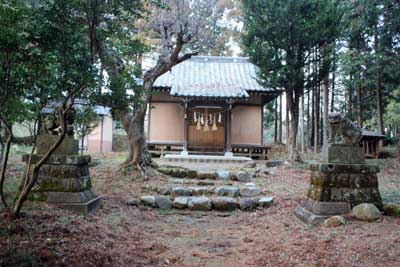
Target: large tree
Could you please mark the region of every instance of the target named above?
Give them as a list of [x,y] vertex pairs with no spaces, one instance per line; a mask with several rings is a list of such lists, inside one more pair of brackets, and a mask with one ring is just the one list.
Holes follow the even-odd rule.
[[299,101],[304,89],[305,74],[304,68],[313,48],[319,45],[325,46],[328,41],[326,31],[322,28],[333,19],[321,19],[326,16],[332,16],[331,11],[336,1],[319,1],[309,0],[303,1],[289,0],[272,0],[268,1],[258,0],[243,0],[246,32],[244,42],[251,59],[260,69],[260,80],[267,86],[274,88],[284,88],[286,95],[286,102],[290,115],[290,132],[288,144],[289,161],[301,161],[300,155],[297,150],[297,133],[299,117]]
[[[90,26],[90,34],[94,54],[99,60],[106,71],[110,80],[109,87],[111,91],[111,98],[118,100],[112,104],[113,112],[118,115],[127,134],[129,143],[129,155],[125,162],[125,166],[136,168],[144,173],[151,162],[151,158],[147,150],[144,131],[144,121],[153,85],[157,78],[168,71],[174,66],[188,59],[206,46],[212,44],[207,37],[211,29],[209,25],[209,18],[212,13],[214,1],[208,0],[199,1],[177,0],[152,1],[144,7],[142,1],[114,1],[110,4],[93,0],[86,6],[87,22]],[[134,76],[139,74],[134,72],[131,63],[144,52],[140,45],[140,41],[135,36],[139,30],[144,30],[150,36],[159,41],[154,44],[158,54],[156,65],[143,74],[143,84],[133,84]],[[135,24],[139,19],[144,20],[144,28],[138,28]],[[134,92],[134,97],[130,97],[128,93],[131,88]],[[150,4],[155,1],[158,4]],[[190,49],[184,49],[190,45]]]

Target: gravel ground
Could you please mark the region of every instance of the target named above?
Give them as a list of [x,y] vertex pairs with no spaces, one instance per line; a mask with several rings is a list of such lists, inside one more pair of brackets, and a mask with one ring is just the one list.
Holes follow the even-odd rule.
[[[149,185],[168,185],[172,180],[162,176],[145,181],[115,172],[124,155],[114,154],[106,154],[100,158],[101,164],[91,168],[92,181],[95,191],[104,197],[102,208],[89,216],[85,217],[49,207],[42,202],[27,206],[25,218],[13,222],[3,214],[1,218],[0,231],[0,266],[36,266],[25,264],[31,262],[39,266],[375,266],[400,266],[400,219],[385,216],[378,222],[368,223],[356,221],[349,218],[350,224],[336,228],[317,228],[309,229],[295,219],[293,215],[293,210],[303,198],[308,185],[309,172],[302,166],[283,166],[268,169],[269,174],[263,177],[257,178],[255,182],[275,197],[275,203],[271,208],[252,212],[196,212],[172,210],[164,211],[126,205],[127,199],[146,193]],[[384,170],[379,174],[380,189],[385,200],[398,201],[400,190],[399,176],[400,172],[399,162],[395,160],[380,161]],[[204,164],[187,166],[199,169],[237,168],[237,166]],[[10,169],[13,178],[19,177],[23,171],[20,164],[16,159]],[[258,162],[257,167],[265,168],[262,162]]]

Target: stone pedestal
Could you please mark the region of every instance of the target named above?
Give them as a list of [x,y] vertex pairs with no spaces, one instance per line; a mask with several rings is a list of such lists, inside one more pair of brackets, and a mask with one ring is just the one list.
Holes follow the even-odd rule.
[[[83,156],[77,155],[76,142],[70,137],[68,137],[42,167],[39,172],[38,180],[28,197],[31,200],[47,201],[49,203],[85,214],[95,210],[101,204],[101,197],[96,195],[92,190],[88,164],[90,161],[90,156]],[[47,139],[43,136],[38,141],[38,152],[45,153],[47,146],[55,142],[51,136]],[[32,163],[39,161],[43,157],[39,155],[32,156]],[[23,155],[23,161],[28,163],[29,155]]]
[[310,185],[307,194],[307,199],[299,206],[295,209],[295,215],[301,220],[307,224],[313,226],[322,223],[325,219],[335,215],[342,215],[350,213],[352,207],[361,203],[370,203],[375,204],[378,208],[382,208],[382,202],[378,187],[377,173],[380,171],[378,165],[365,164],[364,155],[360,147],[331,144],[324,148],[323,163],[315,163],[310,165],[311,173]]

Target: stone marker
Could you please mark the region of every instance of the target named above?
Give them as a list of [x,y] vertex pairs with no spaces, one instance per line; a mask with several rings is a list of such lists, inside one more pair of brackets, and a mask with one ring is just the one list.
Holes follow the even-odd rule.
[[337,227],[343,225],[347,223],[346,219],[344,217],[337,215],[335,216],[333,216],[327,219],[323,222],[322,226],[329,228],[333,227]]
[[140,200],[143,205],[150,206],[155,206],[155,198],[154,196],[146,195],[145,196],[141,196],[140,199]]
[[239,203],[234,198],[228,197],[219,197],[211,199],[212,205],[215,210],[222,211],[231,211],[235,210],[239,207]]
[[242,210],[252,210],[256,209],[259,204],[259,199],[257,198],[241,198],[239,202],[240,208]]
[[369,203],[363,203],[353,207],[351,214],[356,218],[363,221],[373,221],[377,220],[381,218],[381,213],[378,208],[374,205]]
[[211,210],[212,206],[210,199],[206,197],[191,197],[188,202],[188,208],[191,210],[202,210],[206,211],[207,210]]
[[235,197],[239,196],[239,192],[240,192],[239,188],[235,186],[220,186],[215,189],[215,193],[219,196],[222,196]]
[[163,196],[156,196],[155,199],[155,204],[158,208],[163,209],[171,209],[172,207],[172,203],[169,197]]
[[314,226],[321,223],[331,216],[349,214],[352,208],[361,203],[369,203],[373,204],[379,208],[383,207],[382,200],[379,192],[378,185],[377,173],[379,169],[378,165],[365,164],[363,148],[358,145],[361,137],[361,129],[350,121],[346,119],[338,113],[330,113],[329,118],[330,130],[329,143],[323,147],[322,156],[322,162],[310,164],[311,174],[310,185],[307,194],[307,199],[299,206],[295,209],[295,215],[306,224]]
[[187,208],[189,200],[190,200],[190,197],[175,197],[172,204],[173,204],[173,207],[177,209],[183,209]]
[[272,197],[261,197],[259,200],[259,205],[260,207],[264,207],[266,208],[271,207],[273,203],[273,199],[275,198]]

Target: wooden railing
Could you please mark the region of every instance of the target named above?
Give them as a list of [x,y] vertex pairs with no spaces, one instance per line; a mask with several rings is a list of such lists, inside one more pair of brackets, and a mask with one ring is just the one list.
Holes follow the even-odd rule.
[[[232,147],[232,151],[234,156],[243,156],[250,157],[254,159],[259,159],[266,160],[268,157],[268,151],[270,148],[269,146],[253,145],[234,144]],[[166,154],[178,154],[182,151],[184,146],[183,142],[149,142],[147,143],[149,151],[154,157],[162,157]],[[188,150],[190,154],[196,154],[219,155],[223,155],[225,151],[225,147],[208,147],[198,146],[194,147],[189,145]]]

